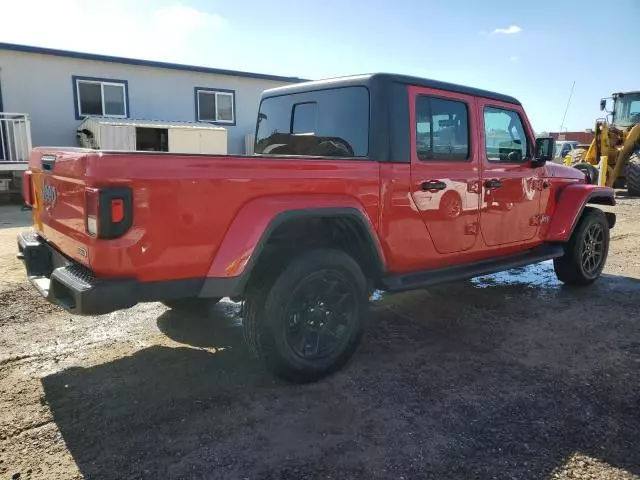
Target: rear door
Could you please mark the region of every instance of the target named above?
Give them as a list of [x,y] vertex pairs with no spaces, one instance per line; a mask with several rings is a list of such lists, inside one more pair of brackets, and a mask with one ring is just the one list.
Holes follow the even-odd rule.
[[479,232],[480,178],[477,133],[471,121],[475,105],[473,97],[461,94],[419,87],[409,87],[411,134],[411,193],[413,200],[423,219],[436,249],[441,255],[468,250],[474,245]]
[[531,167],[534,145],[533,135],[524,119],[521,106],[485,99],[478,99],[478,118],[483,119],[482,137],[482,170],[483,204],[481,219],[481,228],[483,240],[490,246],[525,243],[534,238],[538,229],[540,208],[539,169]]

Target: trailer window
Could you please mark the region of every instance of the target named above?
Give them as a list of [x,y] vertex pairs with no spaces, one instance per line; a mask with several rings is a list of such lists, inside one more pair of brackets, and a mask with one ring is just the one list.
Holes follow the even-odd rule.
[[355,86],[298,93],[267,98],[262,101],[258,117],[255,152],[261,154],[293,155],[331,157],[364,157],[368,155],[369,132],[369,93],[365,87]]
[[168,152],[168,128],[159,128],[137,127],[136,130],[136,151],[153,151]]

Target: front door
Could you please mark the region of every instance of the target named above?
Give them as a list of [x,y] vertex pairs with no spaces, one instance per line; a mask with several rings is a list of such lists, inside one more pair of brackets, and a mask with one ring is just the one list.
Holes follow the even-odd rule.
[[482,181],[483,191],[481,221],[482,238],[488,246],[525,243],[536,235],[540,208],[540,191],[537,187],[538,169],[530,167],[534,146],[532,133],[526,131],[519,106],[486,100],[478,100],[479,118],[483,118],[484,125],[482,129]]
[[474,245],[479,233],[480,178],[477,135],[477,130],[470,120],[475,107],[475,98],[466,95],[418,87],[409,87],[411,107],[410,111],[411,125],[411,191],[413,202],[420,213],[436,250],[440,255],[468,250]]

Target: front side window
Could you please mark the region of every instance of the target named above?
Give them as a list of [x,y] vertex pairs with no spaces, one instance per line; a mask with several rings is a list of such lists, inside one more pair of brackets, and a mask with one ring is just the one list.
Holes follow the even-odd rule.
[[467,105],[463,102],[425,96],[419,96],[416,101],[416,146],[418,158],[422,160],[465,160],[469,158],[469,133]]
[[128,116],[127,93],[127,83],[124,81],[74,77],[77,115],[80,118],[88,116],[98,116],[124,118]]
[[485,146],[486,150],[487,160],[491,162],[516,163],[525,161],[528,157],[528,143],[524,128],[519,114],[514,111],[492,107],[485,107],[484,113]]
[[233,91],[226,90],[206,89],[196,88],[197,116],[197,121],[230,124],[235,124],[235,113],[234,108],[235,100]]
[[258,118],[255,152],[259,154],[268,154],[332,157],[364,157],[368,156],[369,134],[369,93],[366,87],[354,86],[297,93],[267,98],[261,102]]

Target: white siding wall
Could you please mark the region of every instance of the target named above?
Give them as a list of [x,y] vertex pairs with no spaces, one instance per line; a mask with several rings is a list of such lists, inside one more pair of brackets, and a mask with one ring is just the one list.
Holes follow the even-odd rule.
[[82,122],[75,117],[72,75],[127,80],[128,84],[130,118],[153,119],[176,121],[196,121],[194,87],[218,88],[236,90],[236,126],[223,126],[228,129],[228,153],[244,153],[245,135],[254,131],[259,98],[263,90],[287,84],[284,82],[202,73],[70,58],[39,54],[0,50],[0,82],[4,111],[26,113],[31,117],[33,146],[76,146],[76,128]]

